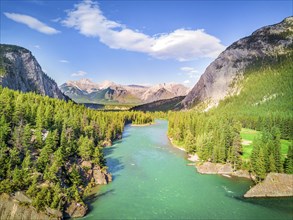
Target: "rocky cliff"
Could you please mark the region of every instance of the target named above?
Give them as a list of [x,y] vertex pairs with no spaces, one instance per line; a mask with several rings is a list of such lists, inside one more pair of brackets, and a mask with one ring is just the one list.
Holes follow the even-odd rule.
[[1,44],[0,47],[0,83],[3,87],[7,87],[14,90],[18,90],[24,92],[35,92],[39,94],[44,95],[51,97],[56,98],[67,100],[68,99],[60,90],[57,85],[55,81],[49,77],[43,72],[41,67],[35,58],[30,51],[24,48],[18,46]]
[[38,212],[35,208],[31,206],[28,198],[24,195],[20,193],[16,193],[19,195],[12,196],[8,196],[10,195],[4,193],[0,195],[0,219],[11,220],[16,220],[20,219],[23,220],[40,219],[45,220],[49,219],[54,220],[58,220],[62,219],[62,215],[59,211],[53,210],[44,211]]
[[[14,220],[17,219],[27,220],[34,219],[40,219],[44,220],[49,219],[55,219],[57,220],[65,218],[79,218],[84,216],[87,214],[88,208],[87,206],[77,202],[73,200],[69,203],[66,204],[62,213],[60,210],[53,209],[49,207],[46,207],[45,210],[38,211],[32,204],[32,198],[28,197],[24,192],[18,191],[10,195],[5,193],[0,194],[0,219]],[[104,169],[97,165],[95,165],[90,161],[79,161],[77,168],[78,172],[82,177],[82,182],[87,185],[91,184],[98,185],[102,185],[107,184],[112,181],[112,176]],[[72,170],[72,166],[70,163],[66,163],[66,170]],[[61,178],[61,181],[64,185],[66,180]]]
[[217,105],[219,101],[230,95],[238,94],[241,88],[235,86],[239,80],[241,80],[246,69],[252,66],[267,60],[273,61],[277,59],[279,55],[284,55],[293,50],[293,17],[289,17],[277,24],[261,28],[250,35],[235,42],[219,55],[217,59],[209,65],[195,86],[181,103],[182,108],[190,108],[196,106],[198,103],[205,102],[205,106],[206,110],[211,107]]

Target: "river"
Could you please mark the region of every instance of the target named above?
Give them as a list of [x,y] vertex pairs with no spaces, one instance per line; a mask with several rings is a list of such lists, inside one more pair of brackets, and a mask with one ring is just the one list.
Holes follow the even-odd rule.
[[109,170],[113,175],[113,182],[100,188],[95,200],[91,205],[91,210],[88,215],[83,218],[88,220],[107,219],[224,219],[293,219],[293,199],[244,199],[243,195],[253,183],[243,178],[228,178],[217,175],[202,175],[196,172],[195,166],[187,166],[188,162],[184,152],[172,147],[166,135],[168,123],[163,120],[157,120],[154,125],[143,127],[136,127],[126,126],[122,140],[118,141],[111,147],[105,148],[105,153]]

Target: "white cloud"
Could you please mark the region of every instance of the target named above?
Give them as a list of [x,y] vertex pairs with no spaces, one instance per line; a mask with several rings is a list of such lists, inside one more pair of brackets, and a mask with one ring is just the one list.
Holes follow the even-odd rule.
[[84,1],[74,6],[74,9],[67,11],[67,17],[62,22],[63,25],[76,29],[83,35],[90,37],[98,37],[101,42],[114,49],[121,49],[145,53],[157,58],[164,59],[175,59],[181,61],[185,61],[205,57],[214,58],[225,49],[218,38],[208,34],[203,29],[194,30],[178,29],[170,33],[160,34],[152,36],[128,28],[124,25],[114,21],[109,20],[104,16],[97,3],[96,3],[91,0],[84,0]]
[[50,20],[53,22],[59,22],[63,19],[59,17],[54,19]]
[[189,84],[190,82],[190,80],[186,80],[182,82],[185,84]]
[[41,49],[40,45],[34,45],[35,48],[40,49]]
[[87,72],[80,70],[81,71],[77,71],[76,73],[71,74],[71,76],[78,77],[83,76],[87,74]]
[[64,59],[60,60],[59,61],[59,62],[64,63],[69,63],[69,61]]
[[199,71],[192,67],[181,67],[180,70],[184,72],[183,73],[189,76],[189,78],[197,78],[199,73]]
[[37,19],[33,17],[27,15],[14,13],[9,13],[5,12],[4,15],[8,18],[16,22],[21,23],[26,25],[30,28],[38,31],[42,33],[50,35],[59,33],[60,31],[48,26]]

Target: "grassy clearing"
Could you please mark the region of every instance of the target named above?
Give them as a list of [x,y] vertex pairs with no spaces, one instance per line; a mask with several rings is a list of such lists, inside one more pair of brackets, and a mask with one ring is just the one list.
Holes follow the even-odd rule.
[[[241,135],[242,141],[243,152],[242,158],[247,161],[250,157],[253,147],[252,143],[255,138],[259,135],[261,135],[261,132],[254,130],[246,128],[242,128],[240,135]],[[286,157],[288,149],[289,146],[291,141],[289,140],[287,140],[281,139],[281,153],[284,159]]]

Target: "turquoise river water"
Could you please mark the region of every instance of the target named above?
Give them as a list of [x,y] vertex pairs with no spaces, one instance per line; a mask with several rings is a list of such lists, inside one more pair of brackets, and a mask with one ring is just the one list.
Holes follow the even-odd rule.
[[111,147],[105,148],[105,153],[109,170],[113,175],[113,182],[100,188],[95,200],[91,205],[91,211],[83,219],[89,220],[104,219],[289,219],[293,220],[293,198],[271,199],[244,199],[243,196],[253,183],[243,178],[228,178],[217,175],[202,175],[197,172],[194,166],[187,166],[188,162],[185,153],[173,147],[170,143],[166,135],[167,131],[168,122],[163,120],[157,120],[154,125],[142,127],[138,127],[126,126],[122,140],[118,141]]

